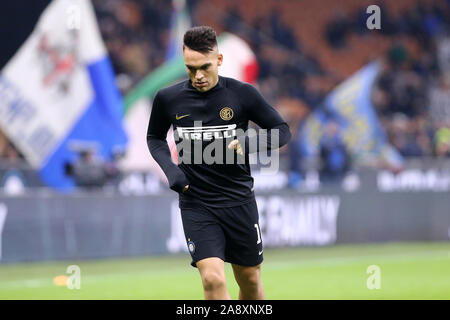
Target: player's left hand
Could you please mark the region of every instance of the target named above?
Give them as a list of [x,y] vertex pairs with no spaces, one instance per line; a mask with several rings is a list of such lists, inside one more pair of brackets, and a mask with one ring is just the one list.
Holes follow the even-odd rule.
[[236,150],[237,154],[242,155],[243,155],[243,152],[242,147],[240,143],[236,138],[235,140],[231,141],[228,146],[228,149],[232,149]]

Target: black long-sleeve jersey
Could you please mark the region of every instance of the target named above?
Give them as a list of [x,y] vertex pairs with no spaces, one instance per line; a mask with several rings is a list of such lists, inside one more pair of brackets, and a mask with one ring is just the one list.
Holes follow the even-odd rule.
[[[151,154],[167,176],[171,190],[179,192],[180,208],[187,207],[194,202],[216,207],[230,207],[243,204],[254,199],[253,184],[248,157],[249,153],[281,147],[288,142],[291,136],[288,125],[273,107],[269,105],[261,95],[252,85],[229,78],[219,76],[219,80],[216,86],[205,92],[201,92],[194,88],[189,80],[184,81],[160,90],[154,98],[147,134],[147,141]],[[223,161],[203,161],[198,149],[204,155],[212,141],[222,143],[223,151]],[[172,124],[179,154],[178,166],[172,162],[166,136]],[[268,129],[266,134],[257,134],[258,143],[247,135],[239,135],[238,132],[247,131],[249,119],[264,129]],[[227,150],[227,144],[237,137],[241,141],[245,152],[240,162],[234,150]],[[218,148],[208,154],[220,155]],[[229,152],[233,153],[234,161],[230,163]],[[272,138],[271,132],[277,132],[277,139]],[[188,191],[181,192],[185,185],[189,185]],[[278,131],[269,131],[269,129],[278,129]],[[196,143],[202,146],[196,149]]]

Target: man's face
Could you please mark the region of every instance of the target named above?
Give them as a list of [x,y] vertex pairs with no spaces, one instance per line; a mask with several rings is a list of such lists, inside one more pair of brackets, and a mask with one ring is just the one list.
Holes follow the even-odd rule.
[[205,92],[211,89],[217,84],[218,80],[218,68],[222,63],[223,58],[221,53],[220,55],[216,47],[214,50],[207,53],[203,53],[196,51],[192,50],[185,46],[184,53],[184,59],[188,75],[190,79],[192,84],[197,90],[201,92]]

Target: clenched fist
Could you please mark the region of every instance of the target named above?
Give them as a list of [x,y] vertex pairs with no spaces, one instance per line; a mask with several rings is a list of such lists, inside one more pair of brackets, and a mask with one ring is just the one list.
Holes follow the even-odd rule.
[[240,143],[236,138],[235,140],[231,141],[228,146],[228,149],[232,149],[236,150],[237,154],[242,155],[243,155],[243,152],[242,147]]

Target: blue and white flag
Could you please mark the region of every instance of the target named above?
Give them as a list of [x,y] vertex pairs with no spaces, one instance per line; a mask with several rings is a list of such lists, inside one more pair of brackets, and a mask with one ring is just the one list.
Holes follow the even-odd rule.
[[124,148],[127,140],[122,123],[123,108],[122,99],[115,83],[113,70],[99,32],[93,8],[89,0],[53,0],[42,14],[34,30],[15,55],[0,73],[0,127],[33,167],[39,170],[43,181],[48,185],[63,190],[70,190],[74,185],[73,180],[65,174],[64,166],[77,160],[77,151],[72,148],[73,143],[95,143],[98,147],[97,154],[107,160],[112,156],[112,152],[118,148]]
[[315,111],[306,121],[301,129],[303,154],[307,156],[313,156],[318,154],[318,145],[323,132],[324,125],[331,119],[339,123],[339,132],[355,161],[360,162],[370,161],[377,158],[382,158],[393,165],[397,166],[401,164],[403,160],[397,151],[389,144],[384,130],[379,121],[375,110],[371,101],[371,92],[380,68],[379,62],[373,62],[365,66],[334,89],[326,98],[324,102],[323,107]]

